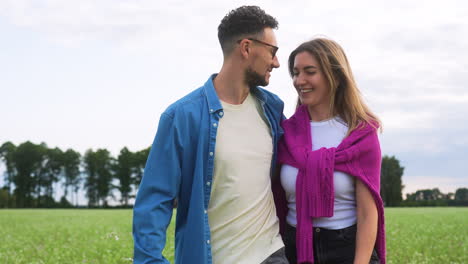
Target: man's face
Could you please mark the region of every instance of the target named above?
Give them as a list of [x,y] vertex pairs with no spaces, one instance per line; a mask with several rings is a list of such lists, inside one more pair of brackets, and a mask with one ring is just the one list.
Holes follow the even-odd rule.
[[266,28],[262,39],[249,39],[252,43],[252,58],[250,63],[245,71],[245,80],[246,84],[250,87],[257,86],[267,86],[269,83],[270,74],[273,68],[278,68],[280,65],[277,57],[276,56],[277,47],[277,43],[275,35],[271,28]]

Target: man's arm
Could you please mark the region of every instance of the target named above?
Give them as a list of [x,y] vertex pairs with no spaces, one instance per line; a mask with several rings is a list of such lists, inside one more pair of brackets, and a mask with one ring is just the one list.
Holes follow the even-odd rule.
[[168,260],[162,256],[162,252],[165,246],[166,238],[166,231],[172,216],[174,199],[177,197],[181,178],[180,147],[180,140],[177,125],[172,117],[164,113],[161,116],[157,133],[150,151],[135,203],[133,213],[134,260],[134,264],[169,264]]

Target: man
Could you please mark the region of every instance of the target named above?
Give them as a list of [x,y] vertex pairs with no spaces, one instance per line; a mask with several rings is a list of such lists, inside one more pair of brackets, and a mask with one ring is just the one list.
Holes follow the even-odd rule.
[[182,264],[237,264],[241,263],[266,264],[285,264],[284,247],[279,234],[279,226],[271,191],[270,176],[276,155],[276,144],[281,134],[280,122],[282,118],[283,103],[277,96],[258,87],[268,85],[271,70],[280,66],[276,56],[277,44],[273,29],[277,29],[277,21],[257,6],[244,6],[232,11],[224,17],[218,28],[218,36],[224,56],[224,62],[219,74],[212,75],[204,85],[171,105],[161,116],[156,136],[150,152],[134,208],[133,232],[134,236],[134,263],[169,263],[162,255],[166,239],[166,230],[172,216],[174,199],[178,201],[176,224],[175,262]]

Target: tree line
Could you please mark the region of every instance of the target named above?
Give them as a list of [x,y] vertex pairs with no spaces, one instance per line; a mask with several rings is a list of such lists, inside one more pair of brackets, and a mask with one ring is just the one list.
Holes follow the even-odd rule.
[[384,156],[382,160],[381,175],[381,195],[385,205],[390,207],[395,206],[468,206],[468,188],[460,188],[456,189],[455,193],[451,193],[443,194],[438,188],[418,190],[414,193],[407,194],[405,200],[403,200],[402,191],[404,187],[402,180],[404,169],[400,164],[399,160],[392,156]]
[[[150,148],[134,152],[123,147],[117,157],[113,157],[107,149],[88,150],[82,155],[71,148],[64,151],[59,148],[49,148],[45,143],[35,144],[29,141],[17,145],[10,142],[3,143],[0,147],[0,160],[5,166],[4,179],[4,186],[0,188],[0,208],[35,208],[70,207],[77,206],[78,192],[84,190],[88,203],[88,207],[108,207],[110,199],[117,201],[113,191],[118,191],[121,206],[126,207],[130,206],[129,201],[135,194],[142,177],[146,161],[149,154]],[[404,169],[395,157],[384,156],[382,160],[381,183],[381,195],[386,206],[468,206],[468,188],[458,188],[455,193],[444,194],[437,188],[426,190],[419,190],[409,195],[403,200],[402,191],[404,187],[402,180]],[[54,198],[60,185],[64,193],[58,202]]]
[[[49,148],[45,143],[35,144],[29,141],[17,145],[7,142],[0,146],[0,159],[5,166],[4,179],[4,185],[0,190],[0,208],[6,208],[69,207],[77,205],[78,191],[82,188],[85,192],[89,207],[107,207],[110,198],[115,199],[113,190],[117,190],[120,195],[120,202],[122,206],[129,206],[129,199],[134,198],[134,194],[142,177],[145,164],[150,148],[144,149],[133,153],[125,147],[120,152],[117,157],[112,157],[110,152],[106,149],[88,150],[82,155],[71,148],[64,151],[59,148]],[[58,184],[62,186],[64,193],[59,202],[54,199]]]

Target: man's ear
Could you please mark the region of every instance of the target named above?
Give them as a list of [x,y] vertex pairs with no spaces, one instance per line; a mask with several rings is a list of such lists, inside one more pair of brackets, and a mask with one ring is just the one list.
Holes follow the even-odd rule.
[[239,44],[240,52],[243,58],[247,59],[248,58],[250,54],[250,50],[251,46],[250,47],[251,42],[249,40],[245,39],[243,39]]

